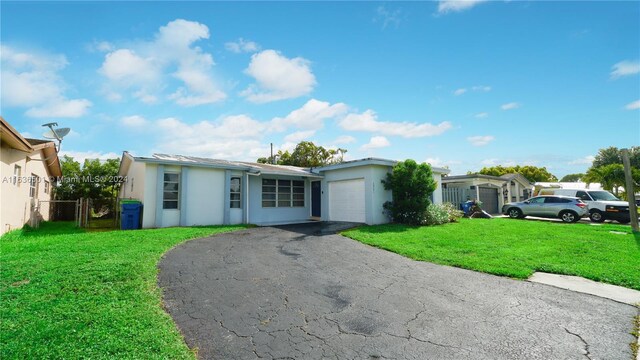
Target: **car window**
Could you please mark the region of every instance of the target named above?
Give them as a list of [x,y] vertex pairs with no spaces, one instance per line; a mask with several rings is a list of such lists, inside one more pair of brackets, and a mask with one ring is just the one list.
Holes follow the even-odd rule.
[[540,204],[544,203],[545,199],[544,197],[534,197],[536,198],[532,198],[528,201],[533,204]]
[[606,191],[590,191],[589,193],[595,201],[618,201],[621,199],[619,199],[612,194]]
[[582,200],[590,201],[592,200],[590,196],[589,196],[587,192],[583,191],[577,191],[575,196]]
[[560,199],[555,197],[548,197],[544,199],[544,203],[558,203]]

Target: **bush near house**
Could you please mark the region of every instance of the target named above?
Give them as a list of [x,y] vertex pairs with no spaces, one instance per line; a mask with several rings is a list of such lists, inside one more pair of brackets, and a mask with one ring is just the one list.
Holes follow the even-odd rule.
[[432,169],[427,163],[417,164],[412,158],[405,161],[398,162],[393,168],[392,173],[387,174],[387,178],[382,181],[386,190],[392,190],[393,201],[384,203],[384,209],[388,211],[393,221],[397,223],[417,225],[425,224],[425,214],[430,203],[430,197],[437,185],[432,176]]

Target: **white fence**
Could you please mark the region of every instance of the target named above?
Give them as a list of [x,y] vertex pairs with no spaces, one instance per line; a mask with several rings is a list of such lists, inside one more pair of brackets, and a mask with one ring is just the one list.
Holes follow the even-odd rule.
[[475,193],[472,193],[472,190],[463,188],[456,188],[453,187],[449,188],[443,188],[442,191],[443,202],[453,203],[457,208],[462,203],[475,198]]

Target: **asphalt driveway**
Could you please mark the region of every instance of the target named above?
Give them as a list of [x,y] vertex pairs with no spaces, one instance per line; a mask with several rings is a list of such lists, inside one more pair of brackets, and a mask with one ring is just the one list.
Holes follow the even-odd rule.
[[312,224],[282,227],[256,228],[187,242],[168,252],[160,263],[159,285],[163,288],[166,308],[177,324],[190,347],[196,349],[200,358],[230,359],[279,358],[312,359],[322,358],[357,359],[631,359],[632,318],[638,314],[637,308],[597,297],[576,293],[547,286],[412,260],[333,234],[340,225]]

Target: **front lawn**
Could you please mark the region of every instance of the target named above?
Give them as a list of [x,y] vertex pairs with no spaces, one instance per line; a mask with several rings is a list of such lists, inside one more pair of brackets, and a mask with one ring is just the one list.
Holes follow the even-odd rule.
[[[629,226],[610,224],[596,226],[588,224],[570,224],[497,218],[493,219],[463,219],[458,223],[452,223],[440,226],[414,227],[393,224],[361,227],[342,233],[347,237],[418,260],[454,266],[499,275],[525,279],[536,271],[579,276],[594,280],[640,290],[640,236],[632,234]],[[626,234],[615,234],[610,231],[621,232]]]
[[162,309],[160,289],[156,285],[157,263],[162,255],[172,247],[186,240],[239,229],[243,226],[227,226],[159,229],[86,233],[69,223],[43,223],[39,230],[19,230],[4,235],[0,240],[0,359],[93,358],[121,358],[194,359],[193,355],[187,347],[172,320]]

